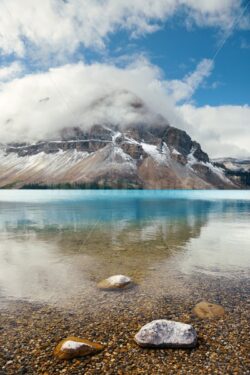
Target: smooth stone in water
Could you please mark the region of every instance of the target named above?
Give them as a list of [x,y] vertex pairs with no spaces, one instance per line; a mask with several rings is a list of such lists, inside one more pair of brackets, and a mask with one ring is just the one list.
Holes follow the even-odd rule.
[[141,328],[139,332],[135,336],[135,340],[138,345],[142,347],[161,348],[192,348],[196,346],[197,342],[197,335],[195,329],[191,325],[173,321],[167,320],[154,320]]
[[214,304],[206,301],[202,301],[195,306],[193,310],[193,313],[200,318],[205,319],[209,319],[218,317],[222,317],[225,313],[225,311],[223,307],[217,304]]
[[120,289],[125,287],[131,284],[131,280],[129,277],[122,275],[115,275],[105,279],[98,283],[98,288],[103,289]]
[[104,347],[100,344],[92,342],[86,339],[77,338],[72,336],[65,339],[60,342],[56,347],[54,351],[54,356],[55,356],[60,359],[71,359],[96,353],[101,351]]

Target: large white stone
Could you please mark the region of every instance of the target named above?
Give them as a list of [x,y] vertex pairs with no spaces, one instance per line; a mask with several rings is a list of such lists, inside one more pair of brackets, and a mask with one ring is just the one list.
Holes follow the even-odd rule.
[[107,279],[111,285],[122,285],[127,284],[131,282],[131,279],[129,277],[122,275],[116,275],[112,276]]
[[131,283],[131,279],[129,277],[122,275],[115,275],[101,281],[98,285],[99,288],[102,289],[118,289],[123,288],[130,284]]
[[192,348],[196,346],[197,342],[197,335],[195,329],[190,325],[178,322],[167,320],[154,320],[141,328],[139,332],[135,336],[135,340],[137,344],[143,347],[176,348]]

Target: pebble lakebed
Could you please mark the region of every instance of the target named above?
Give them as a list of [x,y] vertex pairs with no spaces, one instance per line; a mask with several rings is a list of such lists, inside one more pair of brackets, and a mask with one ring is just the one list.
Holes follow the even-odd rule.
[[[249,330],[250,332],[248,301],[250,286],[247,279],[232,279],[206,276],[202,275],[182,280],[182,285],[188,285],[187,291],[180,293],[179,289],[173,290],[172,284],[169,290],[163,290],[157,296],[147,293],[140,284],[126,290],[110,292],[97,290],[92,301],[80,295],[65,306],[18,301],[3,300],[0,315],[0,352],[1,375],[17,375],[26,374],[39,375],[68,374],[72,375],[89,374],[192,374],[250,374],[249,349]],[[141,348],[134,342],[134,336],[143,325],[155,319],[168,319],[190,324],[194,327],[198,335],[198,346],[193,349],[151,349]],[[57,359],[53,356],[53,350],[59,342],[67,336],[79,336],[104,345],[104,351],[94,355],[65,361]],[[193,306],[203,299],[222,305],[226,312],[223,317],[215,319],[200,319],[192,313]]]

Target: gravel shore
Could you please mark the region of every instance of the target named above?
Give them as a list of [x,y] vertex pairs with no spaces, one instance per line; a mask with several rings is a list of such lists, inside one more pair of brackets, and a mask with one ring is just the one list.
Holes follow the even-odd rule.
[[[131,289],[115,292],[96,291],[92,300],[80,296],[65,306],[49,304],[38,304],[26,301],[1,301],[0,320],[0,375],[19,375],[24,374],[41,375],[68,374],[72,375],[105,374],[115,375],[142,374],[152,375],[161,374],[206,374],[237,375],[250,374],[250,363],[247,359],[249,354],[249,312],[247,302],[249,295],[249,284],[246,279],[242,280],[196,276],[188,280],[188,293],[182,293],[172,290],[164,290],[155,297],[144,291],[139,285]],[[198,346],[191,350],[158,349],[156,350],[140,348],[134,341],[134,336],[142,325],[159,318],[164,318],[192,324],[198,333]],[[105,349],[96,355],[67,361],[59,360],[53,357],[53,350],[60,340],[73,335],[104,344]],[[192,307],[202,299],[221,304],[227,312],[222,318],[209,320],[199,319],[192,314]]]

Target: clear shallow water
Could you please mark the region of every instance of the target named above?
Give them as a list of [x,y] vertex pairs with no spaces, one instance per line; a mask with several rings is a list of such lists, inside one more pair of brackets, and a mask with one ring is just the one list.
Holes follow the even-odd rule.
[[1,190],[0,195],[0,297],[36,301],[52,302],[94,295],[97,281],[113,274],[122,273],[132,276],[144,293],[155,295],[166,288],[182,293],[188,279],[197,275],[214,278],[243,279],[249,276],[250,252],[250,191],[77,191],[72,190],[64,191],[37,191],[12,191]]

